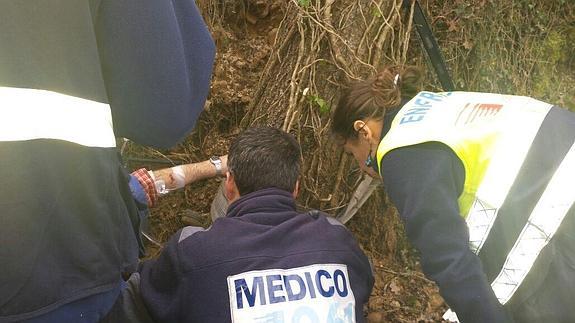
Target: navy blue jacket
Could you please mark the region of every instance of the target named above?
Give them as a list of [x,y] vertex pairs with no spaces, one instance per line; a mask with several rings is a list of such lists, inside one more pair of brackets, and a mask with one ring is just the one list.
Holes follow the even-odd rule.
[[[355,316],[358,322],[363,322],[363,305],[367,302],[374,282],[369,261],[358,246],[351,233],[337,221],[320,214],[298,213],[291,193],[275,188],[270,188],[248,194],[231,204],[226,217],[217,219],[209,229],[198,232],[197,228],[187,227],[175,234],[157,259],[143,263],[139,271],[141,296],[151,316],[158,322],[231,322],[231,308],[247,308],[264,313],[266,308],[276,303],[286,308],[292,304],[307,305],[313,300],[323,299],[329,302],[332,296],[353,294],[355,301]],[[272,270],[266,273],[257,273],[253,283],[245,277],[248,271]],[[347,274],[331,269],[327,263],[347,268]],[[299,274],[292,272],[302,267],[310,274]],[[351,290],[347,290],[343,285],[347,279]],[[305,292],[293,286],[307,286]],[[278,270],[288,270],[282,275],[276,275]],[[230,295],[237,295],[238,299],[230,301]],[[291,288],[287,287],[286,280],[290,281]],[[276,312],[268,315],[284,315]],[[237,278],[229,282],[228,277]]]
[[116,136],[129,138],[141,144],[165,148],[172,147],[192,129],[203,107],[208,93],[215,53],[215,45],[194,1],[152,1],[144,3],[136,0],[27,0],[25,1],[0,1],[0,86],[47,90],[111,105]]

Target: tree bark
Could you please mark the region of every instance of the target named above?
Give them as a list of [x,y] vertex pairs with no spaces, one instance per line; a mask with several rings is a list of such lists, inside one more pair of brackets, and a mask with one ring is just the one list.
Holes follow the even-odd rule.
[[[401,10],[401,0],[387,1],[348,0],[342,1],[327,0],[321,1],[290,0],[284,7],[285,16],[279,27],[273,49],[251,102],[241,123],[241,128],[261,125],[274,126],[294,134],[302,146],[304,161],[301,182],[302,192],[298,202],[305,208],[315,208],[335,214],[346,205],[355,186],[359,183],[360,173],[355,164],[331,139],[329,131],[331,108],[336,104],[341,88],[351,81],[365,78],[375,72],[383,64],[406,64],[412,25],[410,12]],[[398,222],[392,207],[388,209],[386,199],[379,189],[349,224],[364,246],[375,252],[390,256],[396,255],[396,247]]]

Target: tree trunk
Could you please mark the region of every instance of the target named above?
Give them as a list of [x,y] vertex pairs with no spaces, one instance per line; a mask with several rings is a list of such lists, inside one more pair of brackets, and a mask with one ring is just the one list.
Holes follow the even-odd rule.
[[[305,208],[315,208],[335,214],[347,204],[351,194],[361,178],[359,171],[355,164],[330,138],[329,130],[331,109],[337,101],[339,90],[350,81],[364,78],[372,74],[383,64],[406,64],[412,25],[409,10],[401,11],[401,0],[389,1],[359,1],[355,0],[337,1],[332,0],[318,1],[290,0],[284,7],[285,16],[277,31],[272,52],[258,84],[253,98],[241,123],[242,128],[260,125],[274,126],[294,134],[303,148],[304,162],[301,182],[302,192],[298,202]],[[388,210],[386,200],[381,191],[377,190],[374,195],[350,222],[350,226],[364,246],[374,252],[388,256],[396,255],[397,220],[392,208]]]

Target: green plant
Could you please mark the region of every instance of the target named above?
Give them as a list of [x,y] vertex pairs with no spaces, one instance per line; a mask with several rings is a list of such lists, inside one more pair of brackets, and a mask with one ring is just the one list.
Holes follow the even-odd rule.
[[311,0],[298,0],[298,4],[302,7],[305,8],[309,6]]
[[330,113],[331,108],[326,101],[322,98],[316,95],[312,95],[314,94],[308,96],[309,101],[313,104],[319,107],[320,114],[322,115],[326,115]]

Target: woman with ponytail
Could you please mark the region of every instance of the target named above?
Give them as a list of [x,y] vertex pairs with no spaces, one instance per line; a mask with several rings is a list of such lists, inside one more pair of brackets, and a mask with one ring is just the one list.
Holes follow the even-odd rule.
[[373,177],[383,179],[388,196],[398,209],[408,238],[420,253],[422,268],[427,277],[435,282],[450,309],[444,318],[464,322],[575,322],[575,314],[571,301],[575,296],[575,193],[571,186],[575,176],[575,115],[567,110],[528,97],[474,92],[418,92],[422,76],[417,68],[409,66],[389,66],[370,78],[353,84],[343,92],[332,116],[332,131],[346,152],[353,155],[362,170]]

